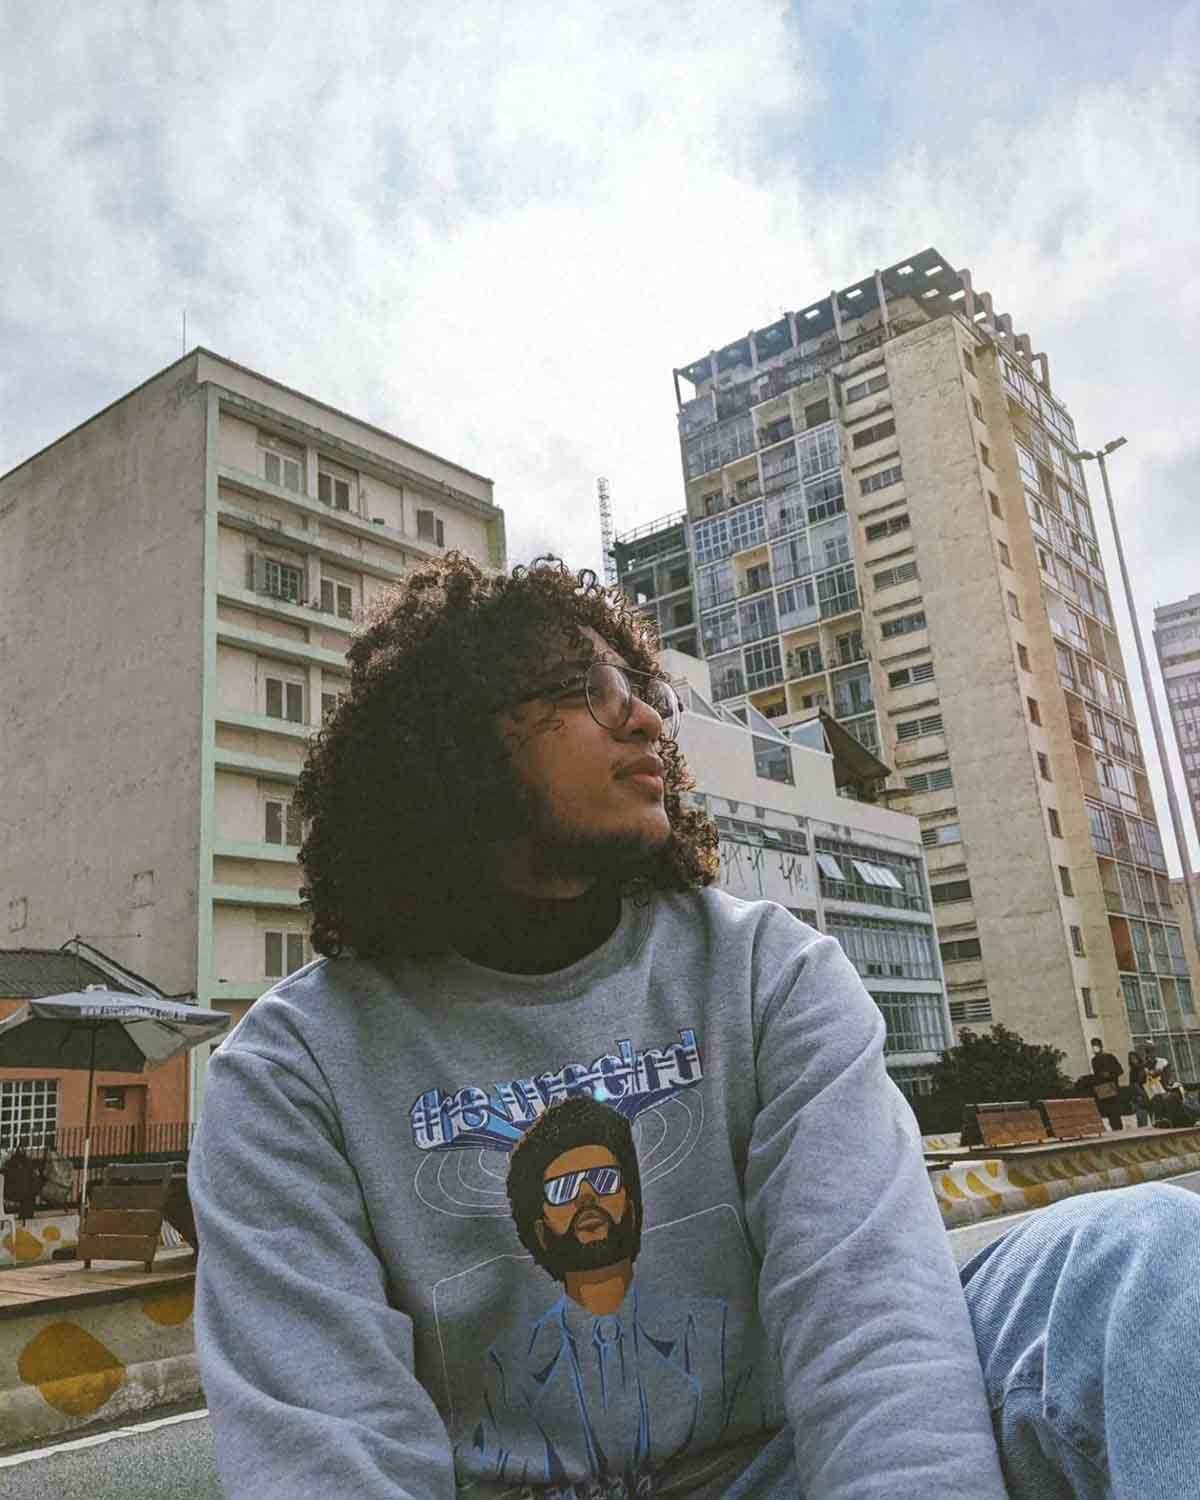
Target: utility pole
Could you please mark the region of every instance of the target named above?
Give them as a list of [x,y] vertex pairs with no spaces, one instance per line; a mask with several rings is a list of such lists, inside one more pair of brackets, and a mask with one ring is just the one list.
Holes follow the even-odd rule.
[[1105,459],[1128,441],[1123,436],[1109,442],[1096,452],[1083,450],[1070,455],[1077,460],[1094,460],[1098,462],[1138,658],[1143,688],[1149,709],[1155,742],[1162,770],[1173,830],[1179,854],[1196,949],[1200,953],[1200,920],[1186,835],[1155,697],[1113,501]]

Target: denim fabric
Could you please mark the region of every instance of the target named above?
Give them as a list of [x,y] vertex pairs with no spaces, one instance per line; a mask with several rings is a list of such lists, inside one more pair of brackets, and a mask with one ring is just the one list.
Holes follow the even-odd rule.
[[[1200,1197],[1172,1185],[1156,1183],[1073,1197],[1040,1211],[988,1246],[961,1270],[1011,1500],[1178,1500],[1200,1494],[1200,1350]],[[722,1500],[801,1500],[787,1429],[767,1444]]]
[[961,1274],[974,1327],[1011,1500],[1151,1500],[1200,1494],[1200,1436],[1195,1415],[1200,1394],[1200,1359],[1195,1338],[1200,1314],[1200,1198],[1178,1187],[1157,1183],[1071,1198],[1033,1215],[962,1268]]

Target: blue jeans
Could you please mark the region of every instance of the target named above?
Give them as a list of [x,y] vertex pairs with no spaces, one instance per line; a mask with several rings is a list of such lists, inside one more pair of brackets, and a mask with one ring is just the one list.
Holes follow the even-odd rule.
[[[960,1272],[973,1323],[1005,1476],[1011,1500],[1177,1500],[1200,1493],[1200,1197],[1171,1185],[1156,1183],[1074,1197],[1037,1212],[974,1257]],[[728,1491],[725,1500],[800,1500],[790,1430],[770,1441]]]

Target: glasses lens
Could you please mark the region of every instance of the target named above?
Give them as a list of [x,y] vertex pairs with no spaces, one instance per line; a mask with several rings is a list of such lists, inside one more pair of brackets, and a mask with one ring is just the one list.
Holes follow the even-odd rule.
[[606,663],[593,663],[588,672],[587,685],[589,707],[596,721],[605,728],[620,729],[629,721],[634,694],[658,713],[663,722],[663,738],[676,738],[680,720],[680,706],[678,698],[670,683],[638,673],[633,675],[634,689],[629,675],[621,668]]
[[621,1184],[621,1172],[619,1167],[599,1167],[587,1170],[584,1175],[596,1194],[602,1196],[607,1196],[616,1192]]
[[629,680],[621,669],[604,663],[593,663],[589,669],[587,679],[588,703],[594,718],[604,728],[619,729],[627,722],[631,708],[631,689]]
[[554,1206],[559,1206],[572,1201],[577,1195],[584,1173],[575,1172],[562,1175],[544,1182],[544,1193],[547,1202]]

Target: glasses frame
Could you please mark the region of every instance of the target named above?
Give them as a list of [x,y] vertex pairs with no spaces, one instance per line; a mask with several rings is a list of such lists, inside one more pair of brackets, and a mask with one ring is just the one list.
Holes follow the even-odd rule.
[[[623,729],[632,716],[635,697],[658,713],[663,725],[661,738],[672,742],[677,738],[682,716],[682,704],[678,694],[668,679],[615,663],[595,660],[580,668],[579,673],[542,686],[518,698],[515,702],[520,703],[543,697],[555,699],[578,691],[581,683],[589,713],[597,725],[610,731]],[[624,717],[616,724],[610,724],[601,719],[593,704],[592,673],[605,667],[624,677],[629,690]],[[672,708],[663,716],[638,688],[638,683],[655,683],[668,697]]]
[[[543,1194],[545,1201],[553,1207],[559,1207],[576,1202],[585,1180],[591,1188],[597,1197],[609,1197],[621,1191],[624,1184],[623,1169],[617,1164],[605,1164],[573,1172],[563,1173],[543,1181]],[[574,1189],[570,1196],[555,1198],[548,1192],[552,1185],[572,1178],[576,1179]],[[615,1183],[605,1191],[594,1179],[599,1174],[615,1174]]]

